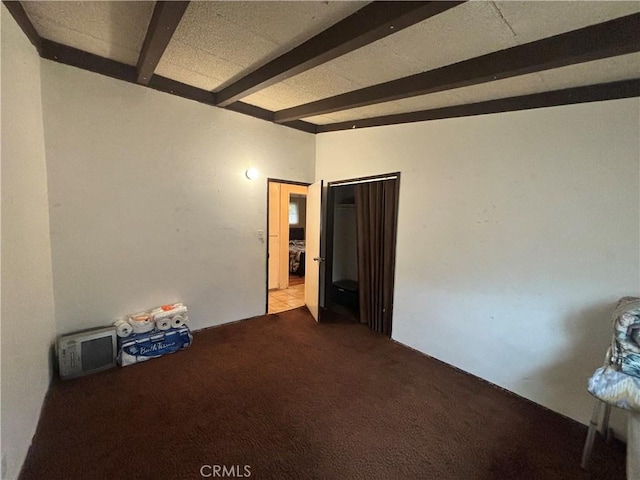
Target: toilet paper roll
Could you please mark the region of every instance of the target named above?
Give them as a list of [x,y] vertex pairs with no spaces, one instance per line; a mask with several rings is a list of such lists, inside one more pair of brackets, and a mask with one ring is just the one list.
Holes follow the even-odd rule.
[[174,328],[179,328],[185,325],[186,321],[185,316],[181,315],[176,315],[171,318],[171,326]]
[[155,320],[155,325],[158,330],[163,331],[168,330],[172,327],[172,323],[170,319],[166,317],[164,318],[159,318]]
[[148,314],[136,314],[129,317],[129,322],[131,325],[134,333],[146,333],[151,331],[155,328],[155,324],[151,318]]
[[113,323],[116,328],[116,332],[118,337],[125,338],[131,335],[133,331],[132,327],[125,319],[120,319]]

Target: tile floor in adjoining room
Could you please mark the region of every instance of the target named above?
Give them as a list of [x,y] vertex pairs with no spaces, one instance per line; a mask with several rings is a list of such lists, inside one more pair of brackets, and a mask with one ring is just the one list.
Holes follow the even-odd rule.
[[299,277],[291,277],[289,288],[280,290],[275,290],[269,291],[269,304],[268,313],[277,313],[300,307],[305,305],[304,296],[304,278],[300,279]]

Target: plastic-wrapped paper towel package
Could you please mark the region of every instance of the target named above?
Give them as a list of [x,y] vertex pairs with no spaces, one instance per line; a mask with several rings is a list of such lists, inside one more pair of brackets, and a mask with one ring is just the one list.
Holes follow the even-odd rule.
[[191,345],[192,336],[187,324],[188,320],[187,307],[181,303],[176,303],[162,306],[148,311],[128,315],[123,319],[119,319],[114,323],[118,339],[118,363],[122,366],[126,366],[187,348]]

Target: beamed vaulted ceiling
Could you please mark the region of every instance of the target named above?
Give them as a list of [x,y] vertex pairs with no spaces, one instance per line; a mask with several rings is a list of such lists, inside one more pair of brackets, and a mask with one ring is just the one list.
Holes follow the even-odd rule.
[[640,96],[640,1],[521,1],[369,2],[329,1],[94,2],[4,2],[42,57],[205,103],[313,133]]

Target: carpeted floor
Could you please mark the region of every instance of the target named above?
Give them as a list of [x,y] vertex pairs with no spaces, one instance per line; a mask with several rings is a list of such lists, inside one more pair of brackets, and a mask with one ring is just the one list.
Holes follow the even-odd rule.
[[140,364],[52,385],[33,444],[22,472],[21,479],[181,479],[220,478],[223,473],[259,479],[614,479],[624,479],[624,449],[597,441],[590,472],[581,471],[578,463],[587,428],[384,338],[357,323],[316,324],[304,308],[197,332],[191,349]]

